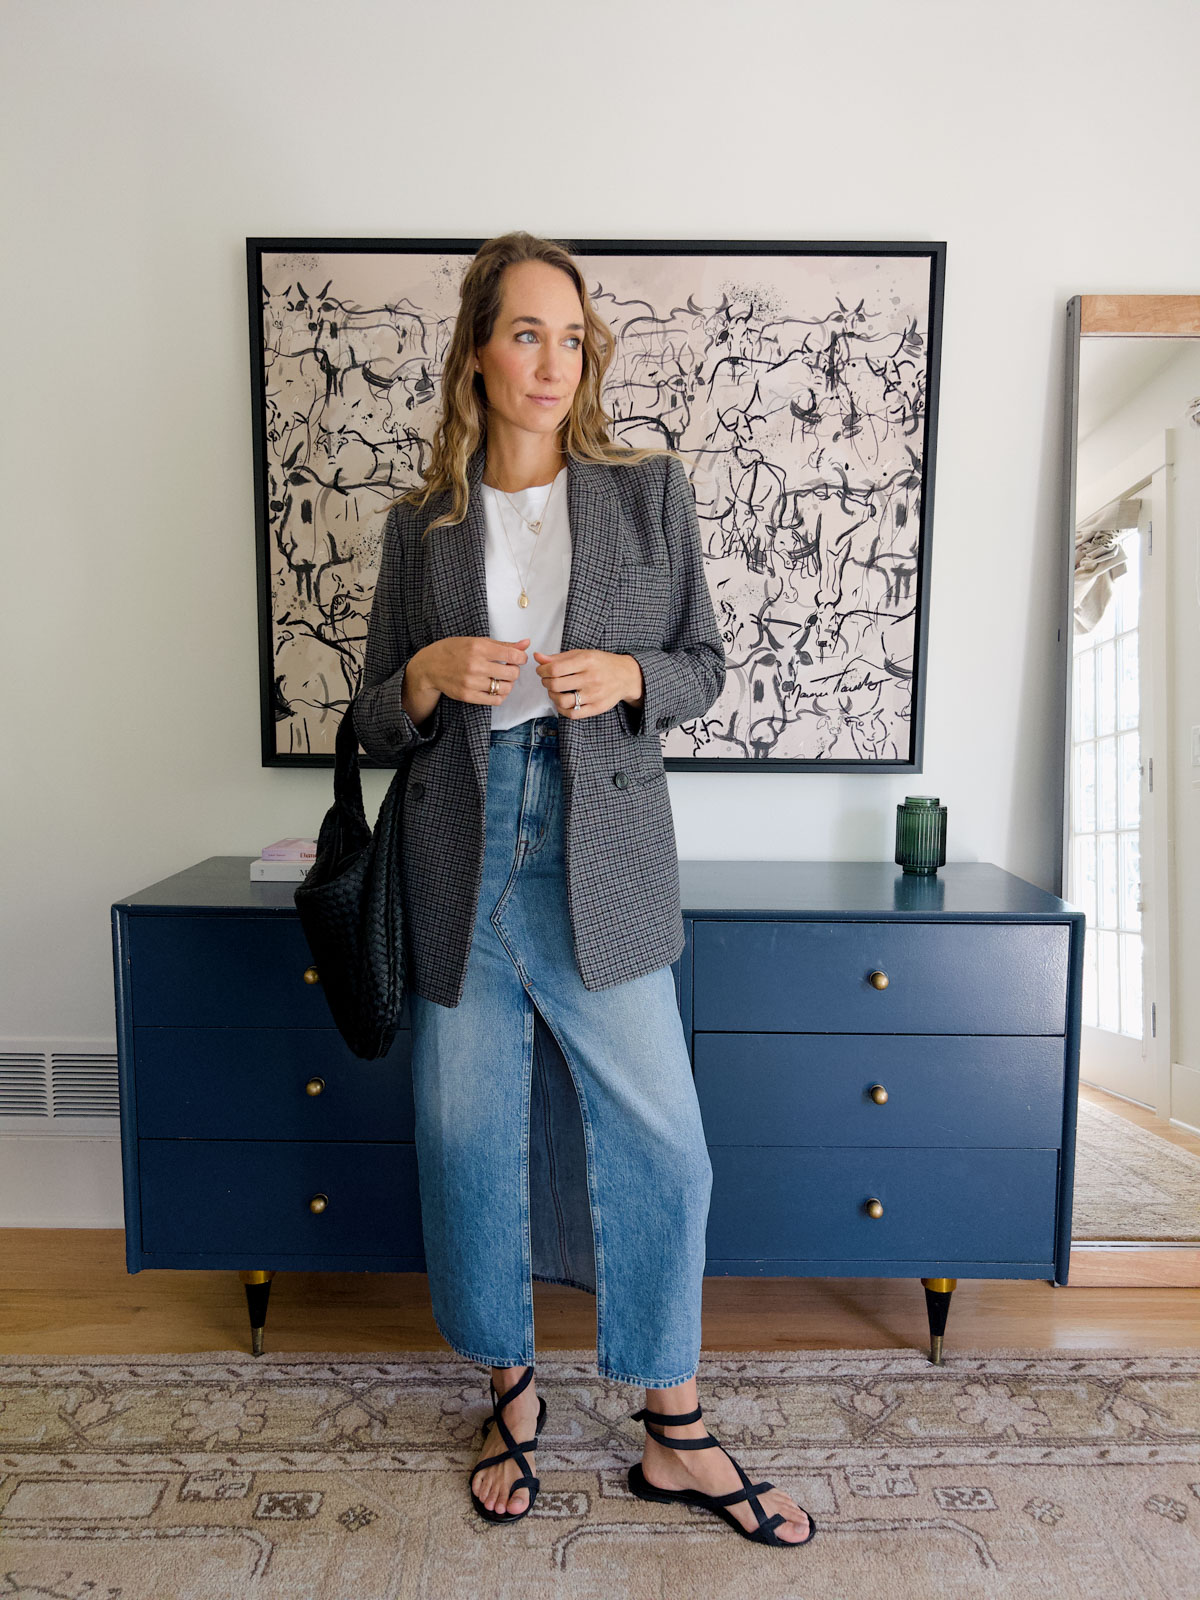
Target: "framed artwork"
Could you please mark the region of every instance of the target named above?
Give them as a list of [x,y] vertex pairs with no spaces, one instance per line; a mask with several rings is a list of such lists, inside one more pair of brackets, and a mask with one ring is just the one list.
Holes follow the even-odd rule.
[[[702,718],[661,735],[665,765],[675,769],[762,766],[840,771],[921,770],[937,407],[946,245],[939,243],[565,240],[617,342],[603,397],[617,443],[671,448],[685,458],[695,493],[709,586],[727,652],[723,694]],[[483,239],[309,240],[247,238],[264,765],[332,764],[337,724],[355,689],[362,661],[387,501],[420,478],[438,416],[441,366],[457,314],[461,276]]]

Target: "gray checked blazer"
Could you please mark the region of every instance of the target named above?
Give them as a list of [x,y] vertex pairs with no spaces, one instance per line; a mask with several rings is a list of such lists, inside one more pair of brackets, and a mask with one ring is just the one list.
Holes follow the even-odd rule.
[[[726,658],[706,580],[693,490],[680,459],[659,457],[628,467],[583,462],[567,456],[567,489],[572,556],[561,649],[598,648],[637,657],[645,682],[642,708],[619,704],[599,715],[559,719],[559,750],[564,786],[564,858],[576,964],[587,989],[600,990],[674,962],[684,945],[676,841],[659,733],[703,714],[722,692]],[[404,674],[410,655],[441,637],[490,635],[485,578],[485,520],[479,486],[487,454],[482,443],[469,463],[470,500],[464,522],[421,533],[450,500],[446,490],[420,509],[400,504],[388,512],[353,725],[369,757],[386,766],[412,751],[401,815],[407,987],[451,1008],[462,996],[483,870],[485,804],[492,707],[442,696],[427,722],[415,725],[401,706]]]

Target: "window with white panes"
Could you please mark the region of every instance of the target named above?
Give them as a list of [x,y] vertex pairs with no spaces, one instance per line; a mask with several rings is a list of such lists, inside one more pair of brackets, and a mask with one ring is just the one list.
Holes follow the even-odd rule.
[[1088,634],[1074,634],[1073,659],[1072,799],[1069,900],[1086,913],[1083,1024],[1143,1038],[1141,875],[1140,853],[1141,783],[1139,652],[1139,529],[1131,528],[1121,534],[1128,570],[1113,582],[1113,595],[1102,621]]

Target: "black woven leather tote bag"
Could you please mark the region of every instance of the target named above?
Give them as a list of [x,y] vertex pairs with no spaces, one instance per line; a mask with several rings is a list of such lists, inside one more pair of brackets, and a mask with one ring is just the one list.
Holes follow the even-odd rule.
[[386,792],[373,832],[367,823],[363,806],[352,701],[342,716],[335,742],[334,802],[321,822],[314,865],[293,893],[298,915],[334,1022],[350,1050],[361,1059],[376,1059],[390,1050],[403,1004],[405,981],[400,849],[402,788],[411,756],[404,756]]

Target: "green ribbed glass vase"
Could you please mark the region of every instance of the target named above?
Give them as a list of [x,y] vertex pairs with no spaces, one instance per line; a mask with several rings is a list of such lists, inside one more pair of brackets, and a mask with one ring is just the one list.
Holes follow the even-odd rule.
[[895,860],[905,872],[924,875],[933,874],[946,860],[946,840],[947,808],[939,803],[938,797],[922,796],[908,796],[903,803],[897,805]]

